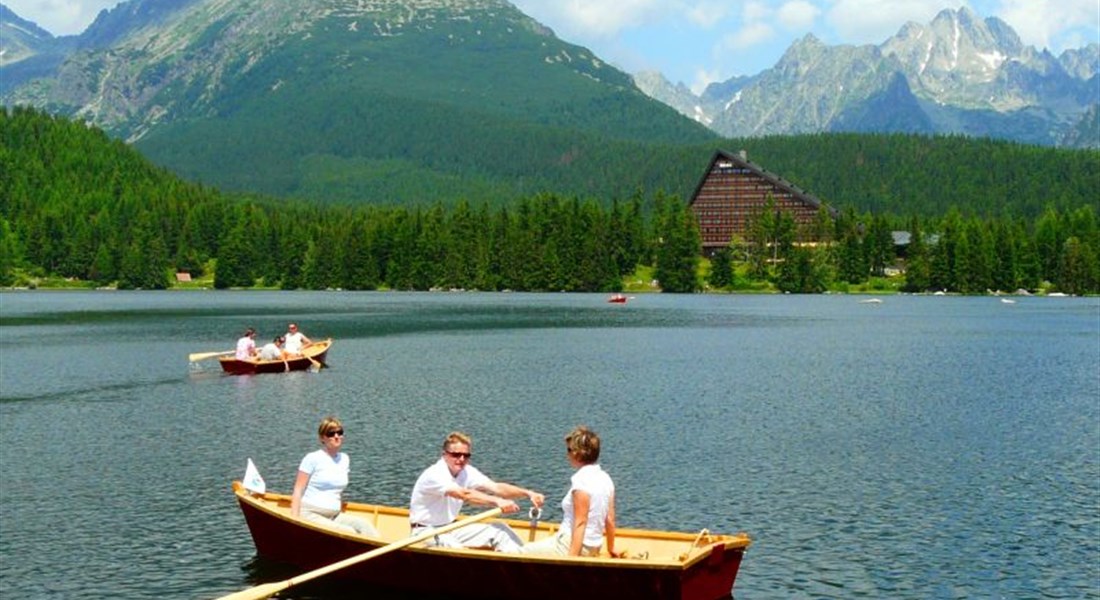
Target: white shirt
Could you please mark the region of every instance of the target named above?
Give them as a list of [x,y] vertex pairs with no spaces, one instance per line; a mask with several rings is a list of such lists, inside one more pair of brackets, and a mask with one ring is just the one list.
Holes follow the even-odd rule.
[[263,360],[278,360],[282,358],[281,350],[273,341],[263,346],[259,354],[259,358]]
[[446,495],[448,490],[469,489],[476,489],[494,485],[493,481],[473,466],[467,465],[460,471],[457,477],[452,476],[445,460],[441,457],[438,461],[426,469],[418,478],[413,489],[410,502],[410,522],[414,524],[440,526],[448,524],[456,519],[463,505],[463,500]]
[[285,334],[284,345],[285,350],[291,353],[297,354],[301,352],[303,345],[303,339],[304,335],[299,330],[294,332]]
[[584,465],[571,476],[571,487],[562,500],[563,519],[561,525],[561,532],[572,532],[574,519],[573,490],[579,490],[587,493],[590,498],[588,517],[582,544],[587,547],[598,547],[602,545],[606,519],[610,509],[610,500],[614,493],[614,485],[609,475],[597,464]]
[[302,504],[329,510],[339,510],[341,506],[341,495],[348,482],[350,466],[350,459],[347,454],[340,452],[334,457],[330,456],[325,450],[320,449],[306,455],[300,463],[299,470],[310,475],[309,480],[301,500]]

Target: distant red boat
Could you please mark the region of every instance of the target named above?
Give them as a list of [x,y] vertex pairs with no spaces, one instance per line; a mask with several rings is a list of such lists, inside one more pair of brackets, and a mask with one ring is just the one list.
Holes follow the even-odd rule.
[[265,373],[280,373],[288,371],[299,371],[314,368],[319,368],[325,364],[327,353],[332,343],[331,338],[312,344],[304,349],[301,356],[288,357],[287,361],[279,360],[239,360],[232,356],[218,358],[222,368],[227,373],[239,375]]
[[622,294],[615,294],[608,298],[608,303],[627,303],[627,297]]

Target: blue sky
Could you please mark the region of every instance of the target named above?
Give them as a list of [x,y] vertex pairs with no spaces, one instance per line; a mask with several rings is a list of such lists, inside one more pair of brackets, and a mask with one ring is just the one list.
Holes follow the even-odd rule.
[[[792,42],[810,33],[828,44],[879,44],[897,32],[908,21],[926,24],[942,9],[967,6],[981,17],[997,16],[1014,28],[1024,43],[1059,54],[1064,50],[1100,41],[1100,0],[740,0],[511,0],[518,8],[553,29],[561,39],[590,48],[598,56],[631,74],[647,69],[661,72],[674,83],[682,82],[698,93],[710,82],[726,80],[736,75],[752,75],[773,66]],[[11,10],[56,35],[78,34],[89,25],[100,10],[118,5],[118,0],[2,0]]]

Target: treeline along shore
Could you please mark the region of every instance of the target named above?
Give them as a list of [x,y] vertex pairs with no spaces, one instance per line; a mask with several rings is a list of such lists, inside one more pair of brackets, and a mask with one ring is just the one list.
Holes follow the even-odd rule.
[[[130,147],[87,125],[23,107],[0,111],[0,286],[30,287],[68,280],[71,286],[162,289],[177,286],[177,272],[220,289],[259,287],[287,289],[406,290],[454,289],[595,292],[617,291],[637,284],[667,292],[738,290],[816,292],[873,289],[915,292],[940,291],[971,294],[1019,290],[1090,294],[1100,293],[1100,235],[1096,215],[1100,194],[1100,152],[1038,149],[1048,164],[1028,164],[1029,151],[1008,143],[1013,195],[999,185],[1004,202],[995,211],[984,193],[969,183],[961,195],[949,182],[923,190],[926,196],[950,196],[953,200],[941,215],[905,210],[905,205],[882,205],[882,197],[913,197],[913,189],[883,191],[874,212],[842,201],[844,197],[868,197],[865,189],[841,192],[834,182],[826,199],[839,209],[836,219],[823,209],[817,224],[799,229],[784,214],[765,209],[752,222],[751,231],[708,260],[702,257],[697,222],[682,197],[659,190],[638,190],[621,198],[567,198],[549,191],[505,204],[476,198],[445,204],[428,199],[418,205],[329,205],[226,193],[181,179],[148,161]],[[801,143],[829,146],[854,136],[807,136]],[[939,140],[903,136],[905,153]],[[1043,171],[1037,180],[1064,181],[1046,186],[1029,184],[1027,171]],[[1045,205],[1036,215],[1013,211],[1013,207]],[[882,136],[868,136],[868,145],[881,148]],[[908,243],[899,247],[896,232],[908,232]],[[943,137],[943,144],[966,145],[966,140]],[[866,156],[885,165],[896,159]]]

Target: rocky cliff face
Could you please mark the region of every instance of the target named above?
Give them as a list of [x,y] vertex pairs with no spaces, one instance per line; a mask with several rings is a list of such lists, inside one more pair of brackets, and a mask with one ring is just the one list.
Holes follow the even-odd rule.
[[[555,185],[584,195],[616,184],[599,170],[600,163],[640,144],[695,144],[713,141],[718,135],[638,91],[629,75],[605,64],[589,50],[567,43],[504,0],[130,0],[103,14],[53,63],[5,91],[2,103],[33,106],[63,116],[83,119],[130,143],[151,160],[183,176],[228,190],[338,201],[387,198],[395,194],[428,198],[469,196],[506,198]],[[4,82],[33,56],[0,70]]]
[[[1100,44],[1065,52],[1060,58],[1023,45],[1015,31],[998,18],[981,19],[967,8],[943,11],[928,25],[909,23],[879,46],[828,46],[809,36],[795,43],[775,66],[748,80],[739,78],[710,86],[699,98],[682,88],[673,93],[667,81],[652,75],[635,78],[640,89],[726,136],[735,137],[822,131],[858,131],[960,133],[1051,145],[1065,144],[1100,99]],[[1099,147],[1100,140],[1082,140],[1078,134],[1071,143]]]
[[[475,32],[453,38],[470,48],[482,41],[481,57],[504,61],[510,42],[497,37],[504,45],[487,46],[479,28],[545,39],[544,64],[571,67],[576,73],[609,84],[631,86],[595,56],[557,40],[550,31],[503,0],[312,0],[303,4],[274,0],[131,0],[101,14],[81,36],[55,38],[0,5],[0,98],[4,104],[28,104],[83,118],[136,141],[163,122],[220,111],[228,92],[240,96],[242,85],[251,84],[277,89],[289,80],[308,80],[311,75],[293,67],[295,52],[306,62],[320,54],[331,55],[325,68],[349,69],[365,60],[356,54],[360,43],[423,35],[450,24],[467,23]],[[1047,145],[1100,147],[1100,140],[1086,136],[1100,100],[1100,44],[1069,51],[1057,57],[1024,45],[1010,26],[996,18],[981,19],[967,8],[943,11],[927,24],[909,23],[879,46],[829,46],[809,35],[793,44],[775,66],[756,75],[713,84],[699,96],[656,73],[638,73],[632,80],[637,89],[723,136],[736,137],[835,131],[963,134]],[[407,61],[432,60],[427,47]],[[538,79],[538,67],[512,75]],[[262,82],[252,77],[261,72],[268,77]],[[280,72],[273,75],[273,56]]]
[[[80,117],[135,141],[159,123],[182,115],[209,110],[220,94],[251,74],[270,57],[297,42],[333,33],[335,29],[359,33],[361,38],[382,39],[431,28],[438,21],[475,21],[497,11],[507,14],[517,28],[546,32],[502,0],[314,0],[302,3],[269,0],[131,0],[101,13],[92,25],[63,49],[63,61],[54,60],[50,72],[36,71],[36,78],[19,75],[19,81],[3,90],[3,103],[50,107],[60,113]],[[48,50],[58,57],[58,46],[47,43],[21,53],[24,61]],[[4,71],[5,78],[15,77],[17,68]],[[5,20],[5,39],[10,28]],[[353,60],[350,52],[342,60]],[[278,80],[267,84],[278,87]]]

